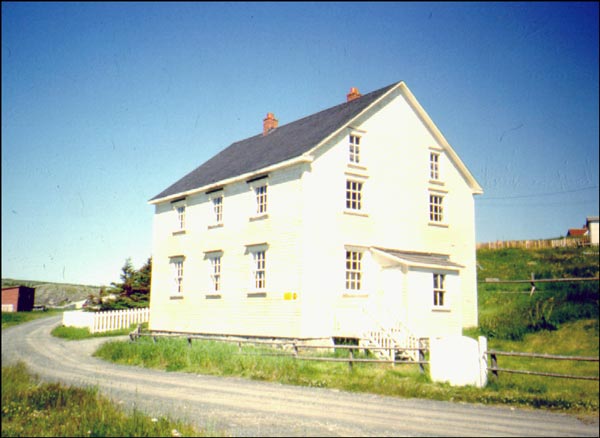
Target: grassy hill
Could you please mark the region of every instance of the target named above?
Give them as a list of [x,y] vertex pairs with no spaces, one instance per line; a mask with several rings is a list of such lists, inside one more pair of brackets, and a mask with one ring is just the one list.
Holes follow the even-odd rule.
[[536,279],[585,277],[598,277],[600,269],[598,251],[597,247],[526,249],[515,248],[494,250],[484,249],[477,250],[479,303],[479,332],[487,337],[511,340],[521,340],[525,334],[545,330],[557,330],[563,323],[586,319],[598,319],[599,281],[554,283],[537,283],[535,291],[531,295],[531,285],[527,283],[511,284],[484,283],[485,279],[516,280],[528,280],[533,272]]
[[91,294],[97,295],[101,288],[96,286],[56,283],[13,279],[2,279],[2,287],[21,285],[35,288],[35,305],[56,306],[60,306],[85,299]]

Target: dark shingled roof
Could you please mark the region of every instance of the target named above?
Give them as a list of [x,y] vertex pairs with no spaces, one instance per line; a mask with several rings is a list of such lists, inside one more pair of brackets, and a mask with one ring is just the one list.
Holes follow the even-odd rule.
[[399,83],[398,82],[364,95],[352,101],[341,104],[279,127],[272,131],[267,135],[260,134],[234,143],[176,182],[150,200],[152,201],[212,184],[233,177],[258,170],[300,156],[318,144],[328,136],[349,122],[366,108]]

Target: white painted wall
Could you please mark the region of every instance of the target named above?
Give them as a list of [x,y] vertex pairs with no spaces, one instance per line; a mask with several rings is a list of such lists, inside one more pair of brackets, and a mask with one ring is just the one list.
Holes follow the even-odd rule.
[[[232,183],[224,187],[224,226],[213,228],[211,204],[205,192],[187,197],[186,234],[172,235],[176,214],[169,202],[156,205],[153,235],[153,266],[150,328],[154,330],[292,337],[324,337],[360,331],[358,307],[392,309],[421,335],[459,333],[462,326],[477,324],[475,257],[474,204],[471,190],[446,153],[442,153],[440,165],[443,185],[429,183],[429,148],[441,147],[398,91],[361,120],[331,138],[327,145],[314,151],[314,162],[270,172],[268,182],[268,218],[252,221],[255,200],[253,191],[245,181]],[[432,274],[413,270],[383,269],[369,256],[368,246],[449,254],[452,261],[466,266],[459,275],[449,275],[447,284],[452,290],[452,304],[449,312],[431,312]],[[268,242],[266,298],[250,298],[250,258],[244,245]],[[348,245],[364,246],[362,290],[350,292],[345,290],[345,252]],[[219,298],[210,299],[209,261],[205,257],[205,251],[222,250],[222,290]],[[345,186],[347,177],[364,181],[362,215],[349,214],[345,209]],[[429,189],[445,190],[444,212],[447,227],[429,225]],[[172,300],[173,276],[168,257],[185,254],[183,295]],[[361,133],[361,167],[349,166],[347,138],[350,132]],[[297,293],[295,300],[284,300],[285,292]]]
[[597,219],[595,220],[588,220],[587,223],[590,235],[590,243],[593,245],[598,245],[600,241],[599,234],[599,223]]

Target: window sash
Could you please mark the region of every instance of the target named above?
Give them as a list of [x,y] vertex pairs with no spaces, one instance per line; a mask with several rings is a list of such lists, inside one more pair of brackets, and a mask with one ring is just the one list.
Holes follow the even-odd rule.
[[430,178],[433,180],[439,180],[439,162],[440,154],[432,152],[430,154]]
[[185,213],[186,207],[184,206],[178,206],[177,208],[176,206],[177,220],[177,227],[180,231],[181,230],[185,229]]
[[362,210],[362,193],[363,183],[358,181],[346,180],[346,208],[353,210]]
[[252,253],[253,259],[253,284],[255,289],[260,290],[266,287],[266,251],[258,251]]
[[349,135],[349,163],[359,164],[360,160],[360,137],[355,135]]
[[183,291],[183,261],[179,260],[173,262],[174,274],[175,291],[180,295]]
[[257,207],[256,212],[258,214],[262,214],[267,213],[267,185],[263,185],[255,188],[256,202]]
[[430,203],[429,216],[430,220],[434,222],[443,222],[443,196],[439,195],[430,195],[429,198]]
[[441,274],[433,274],[433,303],[434,307],[446,307],[445,300],[446,291],[445,286],[445,275]]
[[211,258],[211,265],[212,269],[211,278],[213,291],[219,291],[221,287],[221,259],[220,255],[215,257]]
[[346,260],[345,281],[345,285],[347,290],[360,290],[362,283],[362,253],[357,251],[346,251]]
[[223,196],[219,196],[212,199],[214,216],[216,224],[217,223],[221,223],[222,221],[223,205]]

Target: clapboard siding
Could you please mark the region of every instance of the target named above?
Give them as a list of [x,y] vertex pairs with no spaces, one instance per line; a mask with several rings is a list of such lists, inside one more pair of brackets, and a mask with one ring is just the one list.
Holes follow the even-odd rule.
[[[459,333],[461,328],[477,325],[477,298],[475,264],[474,195],[480,189],[460,161],[425,119],[410,94],[401,87],[396,87],[374,106],[315,149],[305,152],[304,159],[268,172],[268,216],[255,218],[254,185],[243,180],[232,180],[206,189],[223,189],[223,225],[215,227],[210,193],[198,192],[186,198],[186,233],[173,233],[177,216],[170,201],[156,203],[153,236],[153,267],[150,329],[159,330],[263,336],[314,338],[348,335],[358,336],[368,323],[364,309],[383,320],[397,318],[423,336]],[[370,247],[394,248],[406,251],[445,254],[456,264],[465,267],[447,271],[447,287],[451,305],[443,311],[432,311],[432,271],[382,265],[371,256]],[[268,244],[265,297],[251,297],[251,257],[247,245]],[[360,248],[364,251],[362,284],[360,291],[347,291],[345,287],[345,254],[347,248]],[[363,181],[363,207],[359,215],[346,211],[346,179]],[[429,220],[429,193],[444,195],[444,226],[432,225]],[[173,294],[173,274],[170,262],[172,256],[185,256],[183,294]],[[212,251],[221,251],[221,291],[211,290],[210,263],[206,255]],[[361,159],[358,166],[348,164],[348,137],[350,133],[361,135]],[[429,157],[432,150],[438,152],[442,185],[429,180]]]

